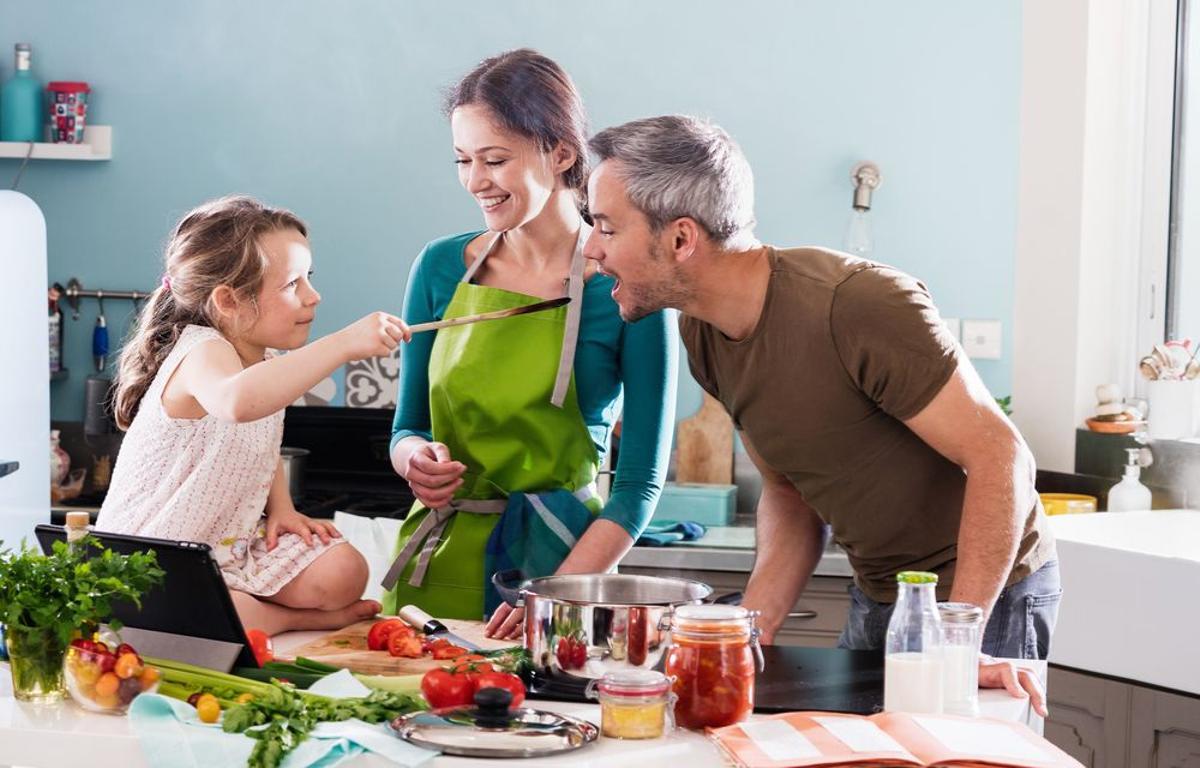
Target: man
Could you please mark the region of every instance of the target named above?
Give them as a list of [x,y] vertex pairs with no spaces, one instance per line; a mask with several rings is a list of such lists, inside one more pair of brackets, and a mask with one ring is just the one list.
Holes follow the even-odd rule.
[[[764,481],[757,511],[757,557],[743,604],[760,611],[764,639],[770,643],[821,557],[826,523],[855,569],[850,616],[839,643],[845,648],[882,648],[895,594],[895,574],[907,570],[931,571],[939,575],[938,597],[978,605],[985,613],[984,654],[1045,659],[1061,593],[1055,551],[1034,486],[1034,462],[1021,436],[1001,411],[941,321],[924,285],[898,270],[822,248],[775,249],[754,238],[753,175],[739,148],[721,128],[688,116],[663,116],[605,129],[589,143],[600,161],[589,182],[589,210],[596,224],[584,252],[617,281],[612,293],[624,319],[631,322],[666,306],[681,310],[681,332],[696,381],[725,405]],[[980,685],[1029,691],[1039,712],[1046,711],[1035,676],[983,659]]]

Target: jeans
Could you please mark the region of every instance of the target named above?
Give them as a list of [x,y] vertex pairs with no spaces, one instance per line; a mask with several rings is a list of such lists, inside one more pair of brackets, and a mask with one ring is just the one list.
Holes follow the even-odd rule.
[[[1047,563],[1034,573],[1004,589],[999,595],[983,634],[982,653],[996,657],[1030,659],[1047,659],[1062,593],[1057,560]],[[868,597],[853,583],[848,588],[851,598],[850,614],[839,640],[839,648],[875,650],[883,648],[893,605],[876,602]]]

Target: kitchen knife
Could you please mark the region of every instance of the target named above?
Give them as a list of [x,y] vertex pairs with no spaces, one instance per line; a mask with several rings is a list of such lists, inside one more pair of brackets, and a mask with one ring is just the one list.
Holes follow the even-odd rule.
[[446,319],[414,325],[410,326],[411,333],[416,333],[484,321],[499,319],[549,310],[565,305],[570,301],[570,297],[561,297],[524,306],[489,312]]
[[405,622],[430,637],[443,637],[455,645],[473,651],[480,651],[479,646],[451,632],[439,621],[415,605],[406,605],[400,609],[398,616]]

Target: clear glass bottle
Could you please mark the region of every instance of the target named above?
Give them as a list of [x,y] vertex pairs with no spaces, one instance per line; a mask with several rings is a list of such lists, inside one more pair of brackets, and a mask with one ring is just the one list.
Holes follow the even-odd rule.
[[978,669],[983,623],[983,614],[981,609],[973,604],[949,602],[938,605],[942,626],[943,652],[943,704],[945,713],[974,717],[979,715],[978,680]]
[[30,43],[17,43],[14,52],[14,74],[0,90],[0,141],[36,142],[43,140],[45,122],[42,106],[42,87],[33,75],[31,61],[32,53]]
[[940,714],[943,710],[943,683],[942,628],[936,601],[937,574],[905,570],[897,575],[897,597],[887,630],[885,654],[884,711]]
[[50,430],[50,477],[52,486],[62,486],[70,472],[70,455],[61,447],[59,430]]
[[67,512],[65,525],[67,546],[73,549],[78,549],[84,546],[82,542],[88,535],[90,531],[90,517],[87,511],[78,510]]
[[755,621],[756,613],[736,605],[709,604],[679,606],[671,617],[671,643],[665,664],[665,672],[672,679],[675,696],[674,719],[678,726],[692,730],[730,725],[748,719],[753,709],[756,668],[761,670],[762,658]]

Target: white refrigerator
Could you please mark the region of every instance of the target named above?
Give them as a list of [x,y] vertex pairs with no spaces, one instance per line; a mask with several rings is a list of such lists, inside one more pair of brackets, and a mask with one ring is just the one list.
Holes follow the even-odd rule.
[[18,192],[0,190],[0,308],[0,463],[16,461],[20,468],[0,479],[0,540],[4,549],[16,548],[23,537],[36,548],[37,544],[32,534],[35,524],[49,521],[50,492],[49,439],[49,333],[47,299],[48,287],[45,222],[41,210],[30,198]]

